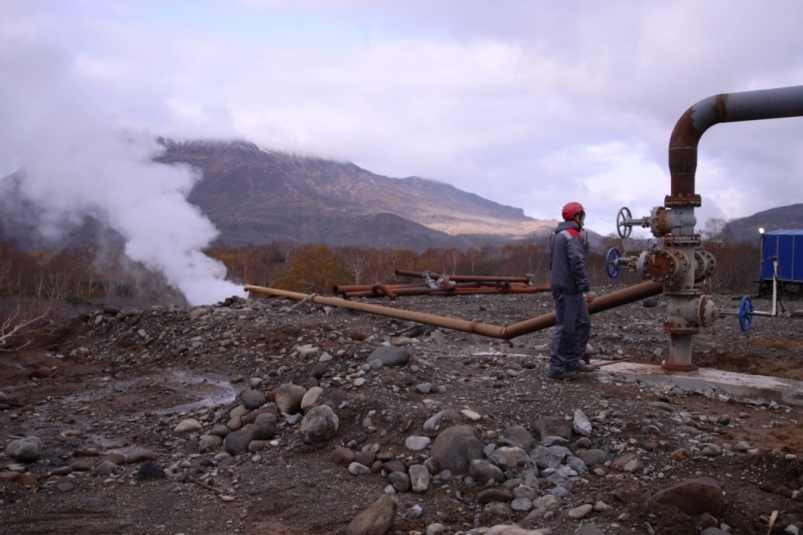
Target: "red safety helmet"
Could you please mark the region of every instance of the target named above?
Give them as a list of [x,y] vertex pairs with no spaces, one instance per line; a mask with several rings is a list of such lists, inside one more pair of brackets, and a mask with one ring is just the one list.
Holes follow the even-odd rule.
[[562,216],[564,220],[570,220],[576,216],[579,212],[584,212],[584,208],[580,203],[576,202],[569,202],[563,207],[562,212]]

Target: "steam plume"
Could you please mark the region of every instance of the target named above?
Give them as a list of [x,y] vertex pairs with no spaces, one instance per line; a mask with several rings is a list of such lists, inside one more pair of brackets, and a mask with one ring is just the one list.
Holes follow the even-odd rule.
[[186,198],[199,176],[189,167],[156,163],[152,159],[162,151],[153,134],[128,128],[116,113],[114,99],[76,70],[74,61],[50,49],[33,46],[26,38],[6,35],[0,41],[0,178],[22,169],[21,194],[40,209],[41,231],[52,239],[63,229],[90,214],[119,232],[126,241],[125,254],[130,258],[162,272],[170,283],[183,292],[189,303],[195,305],[212,303],[233,295],[243,295],[242,288],[225,280],[226,269],[222,264],[204,255],[202,251],[217,235],[217,229]]

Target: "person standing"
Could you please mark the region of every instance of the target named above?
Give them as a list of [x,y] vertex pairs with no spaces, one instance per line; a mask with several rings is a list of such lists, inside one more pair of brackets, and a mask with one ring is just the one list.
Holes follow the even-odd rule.
[[576,378],[576,372],[590,372],[595,369],[581,361],[589,339],[591,323],[587,305],[597,297],[591,290],[586,264],[589,247],[587,240],[581,233],[584,224],[585,214],[583,206],[576,202],[570,202],[562,208],[563,222],[557,226],[550,238],[550,288],[555,300],[556,323],[551,348],[549,366],[549,377],[562,380]]

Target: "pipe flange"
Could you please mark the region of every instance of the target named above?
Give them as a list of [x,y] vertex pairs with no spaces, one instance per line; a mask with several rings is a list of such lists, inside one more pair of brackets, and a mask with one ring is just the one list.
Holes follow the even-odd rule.
[[663,325],[663,331],[669,334],[675,334],[690,335],[699,334],[700,330],[699,326],[693,325],[681,318],[670,317]]
[[650,217],[650,226],[653,236],[658,237],[662,237],[671,232],[671,224],[668,223],[667,218],[671,215],[671,211],[667,210],[661,206],[657,206],[652,209]]
[[641,273],[643,278],[652,280],[656,282],[664,282],[673,279],[678,269],[678,264],[676,259],[668,250],[658,250],[650,253],[645,257],[641,263],[642,271]]
[[708,327],[714,323],[718,316],[718,311],[712,297],[708,295],[702,295],[698,301],[698,322],[701,327]]
[[672,362],[661,364],[662,370],[666,373],[670,375],[675,372],[693,372],[698,370],[698,367],[692,363],[682,364]]
[[679,280],[683,278],[689,271],[691,267],[688,257],[680,251],[674,250],[670,250],[671,254],[678,260],[679,268],[672,279]]
[[664,246],[668,248],[673,246],[680,247],[686,246],[689,247],[698,247],[701,243],[700,234],[695,234],[692,236],[679,235],[667,234],[664,238]]
[[690,264],[686,255],[679,251],[675,250],[664,250],[644,252],[640,255],[638,263],[639,269],[643,278],[652,280],[660,283],[670,281],[676,281],[683,278],[690,268]]
[[692,195],[686,195],[666,196],[664,206],[668,208],[678,206],[686,206],[701,207],[701,196],[697,194]]
[[697,250],[695,253],[696,266],[695,273],[695,283],[699,283],[708,278],[712,277],[716,270],[716,260],[714,256],[707,251],[701,250]]
[[664,291],[664,295],[668,297],[686,297],[686,298],[699,296],[701,293],[699,289],[695,288],[680,289],[671,287],[671,284],[666,284]]

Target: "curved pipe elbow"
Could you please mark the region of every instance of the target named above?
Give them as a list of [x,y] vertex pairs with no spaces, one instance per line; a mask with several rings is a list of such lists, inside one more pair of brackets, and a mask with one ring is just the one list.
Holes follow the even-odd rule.
[[803,85],[783,88],[720,94],[706,98],[696,103],[683,114],[676,124],[669,141],[669,165],[671,177],[671,197],[683,202],[699,205],[699,199],[695,191],[695,178],[697,163],[697,149],[700,139],[708,128],[720,123],[803,116]]

